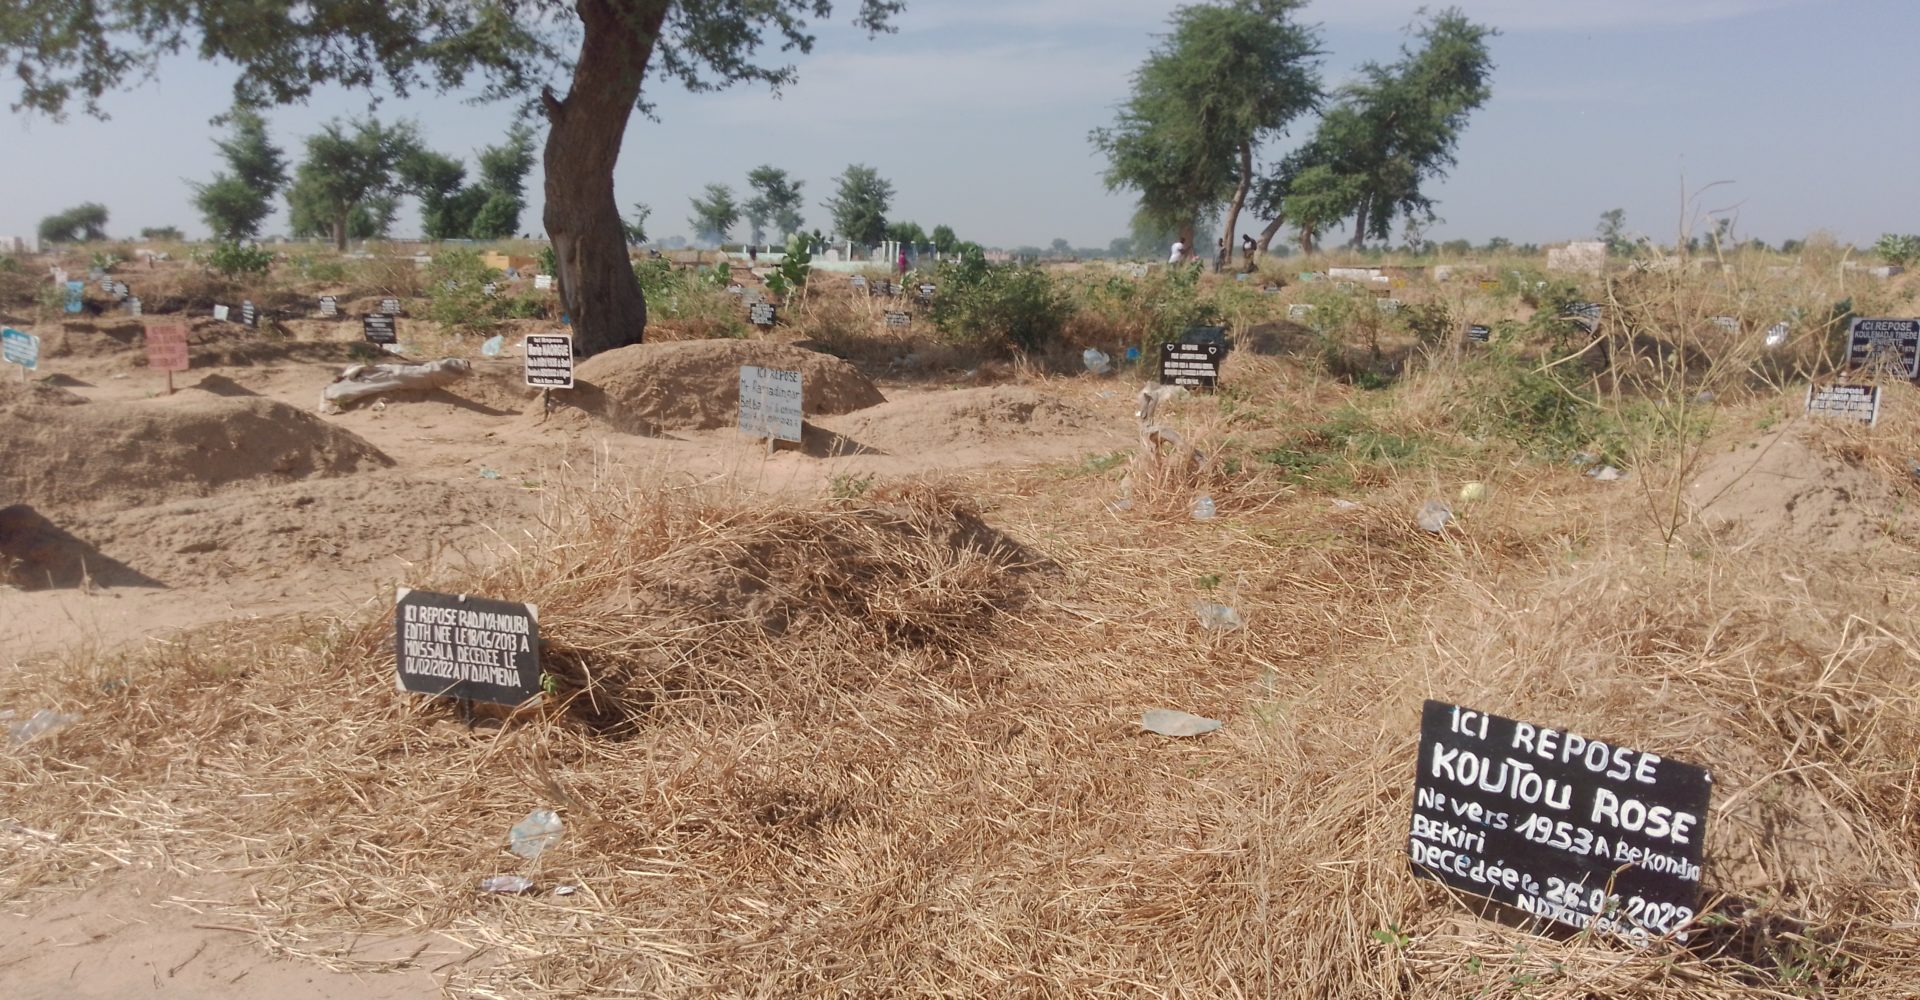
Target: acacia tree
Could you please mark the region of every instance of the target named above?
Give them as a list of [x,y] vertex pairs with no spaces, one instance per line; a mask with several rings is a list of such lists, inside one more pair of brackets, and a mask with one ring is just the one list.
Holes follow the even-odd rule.
[[264,118],[255,110],[239,106],[223,116],[230,128],[229,136],[214,142],[230,169],[217,174],[206,184],[188,182],[194,192],[193,202],[216,239],[232,241],[257,236],[261,224],[272,211],[272,198],[287,181],[285,153],[271,143]]
[[1365,64],[1359,80],[1342,89],[1306,148],[1311,154],[1296,164],[1296,177],[1306,176],[1306,168],[1319,168],[1305,181],[1307,194],[1322,208],[1337,195],[1348,198],[1341,215],[1353,217],[1352,246],[1361,247],[1368,238],[1387,239],[1396,216],[1421,223],[1435,219],[1434,201],[1422,192],[1423,183],[1446,176],[1470,114],[1492,96],[1489,80],[1493,68],[1487,45],[1498,30],[1471,22],[1456,8],[1449,8],[1411,32],[1422,44],[1418,52],[1403,45],[1400,58],[1390,65]]
[[1306,0],[1231,0],[1178,8],[1171,18],[1172,31],[1134,75],[1133,92],[1111,128],[1095,130],[1089,138],[1110,159],[1105,178],[1108,189],[1138,191],[1140,221],[1151,228],[1172,230],[1191,247],[1197,225],[1227,203],[1224,232],[1230,246],[1235,240],[1239,216],[1255,178],[1255,153],[1261,144],[1282,134],[1293,120],[1317,107],[1320,97],[1317,32],[1292,20]]
[[397,166],[420,149],[417,134],[410,125],[385,126],[371,118],[352,123],[352,133],[339,121],[329,122],[306,140],[307,156],[297,169],[294,181],[287,194],[294,231],[298,234],[329,233],[339,251],[345,252],[348,239],[384,233],[392,221],[403,185]]
[[[99,115],[103,95],[126,84],[144,82],[164,57],[189,49],[207,61],[225,60],[239,67],[236,94],[251,103],[295,103],[329,83],[364,89],[384,85],[402,96],[421,86],[453,91],[478,81],[486,98],[535,98],[549,125],[545,148],[545,228],[553,242],[564,305],[572,320],[577,350],[587,355],[641,339],[647,312],[638,281],[627,259],[624,229],[613,194],[613,173],[629,122],[649,75],[705,92],[740,82],[763,82],[777,89],[796,78],[793,65],[758,61],[765,42],[781,53],[812,51],[809,18],[831,17],[833,0],[398,0],[392,3],[339,0],[267,5],[254,0],[12,0],[0,14],[0,62],[21,85],[17,108],[59,116],[73,103]],[[887,32],[902,0],[859,0],[853,22],[870,33]]]
[[108,209],[99,203],[87,202],[41,219],[38,228],[38,238],[43,243],[63,244],[81,242],[95,242],[106,238],[105,228],[109,217]]
[[633,245],[645,244],[648,240],[646,229],[646,223],[652,212],[651,206],[643,202],[636,202],[634,206],[634,216],[632,221],[626,223],[625,227],[628,241]]
[[776,235],[783,241],[789,236],[800,231],[802,224],[801,206],[803,202],[801,191],[804,182],[790,180],[787,172],[769,165],[761,165],[748,174],[748,185],[756,193],[742,205],[745,215],[752,229],[751,242],[760,243],[764,240],[766,223],[772,223]]
[[517,123],[509,130],[505,143],[481,149],[476,158],[480,177],[475,198],[479,201],[469,232],[471,238],[486,240],[509,238],[519,229],[520,216],[525,207],[525,180],[534,165],[533,130],[524,123]]
[[893,186],[872,167],[856,164],[848,167],[839,178],[835,195],[822,205],[829,213],[839,236],[856,244],[873,245],[886,238],[886,215],[895,192]]
[[725,184],[711,183],[705,186],[705,198],[690,199],[693,211],[687,222],[697,239],[707,239],[719,244],[727,241],[731,228],[739,221],[740,211],[730,188]]

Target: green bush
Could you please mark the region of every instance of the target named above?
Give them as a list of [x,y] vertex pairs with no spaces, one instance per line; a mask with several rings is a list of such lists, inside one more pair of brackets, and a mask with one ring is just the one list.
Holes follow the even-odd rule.
[[228,278],[246,274],[265,274],[269,269],[275,257],[272,253],[261,248],[236,242],[220,242],[205,254],[204,262],[216,272]]
[[807,239],[798,233],[789,237],[782,260],[765,279],[766,286],[773,294],[784,297],[804,289],[810,274],[811,255]]
[[292,263],[295,272],[302,280],[329,283],[340,283],[346,280],[348,273],[345,260],[334,254],[328,253],[306,253],[293,258]]
[[436,254],[426,270],[427,318],[451,330],[481,332],[495,327],[505,309],[502,300],[486,296],[484,286],[489,282],[497,281],[501,273],[485,266],[478,251],[466,248],[450,248]]
[[1881,236],[1874,246],[1874,252],[1887,263],[1904,267],[1920,260],[1920,235],[1887,233]]
[[1058,337],[1072,311],[1072,305],[1046,272],[1034,265],[989,265],[978,253],[965,255],[960,262],[942,267],[938,274],[940,290],[932,308],[932,320],[950,342],[981,349],[998,350],[1009,347],[1024,352],[1038,352]]

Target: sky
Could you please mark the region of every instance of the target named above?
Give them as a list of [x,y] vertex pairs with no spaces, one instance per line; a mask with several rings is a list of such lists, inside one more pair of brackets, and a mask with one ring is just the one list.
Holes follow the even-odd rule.
[[[1882,232],[1920,232],[1920,131],[1911,127],[1920,66],[1910,50],[1920,33],[1920,4],[1909,0],[1456,0],[1471,19],[1494,26],[1492,100],[1471,118],[1450,177],[1428,186],[1443,220],[1427,229],[1429,238],[1545,243],[1591,237],[1601,211],[1624,208],[1628,230],[1669,242],[1681,223],[1709,209],[1733,212],[1738,236],[1776,242],[1824,230],[1847,242],[1869,243]],[[952,225],[961,237],[991,246],[1046,245],[1056,238],[1098,248],[1128,233],[1133,197],[1106,191],[1088,132],[1111,123],[1136,68],[1161,37],[1175,3],[1164,0],[909,0],[897,33],[872,39],[848,24],[855,2],[842,0],[811,54],[797,59],[798,81],[774,95],[761,85],[693,95],[666,81],[648,81],[659,121],[635,115],[614,178],[623,214],[637,201],[653,206],[650,236],[690,235],[689,200],[713,181],[744,191],[747,171],[768,162],[804,181],[806,227],[831,228],[822,204],[849,163],[874,166],[897,190],[890,219]],[[204,236],[187,184],[221,169],[209,120],[227,106],[235,68],[186,58],[164,62],[157,80],[104,99],[109,121],[6,113],[0,139],[8,151],[0,170],[0,235],[30,236],[43,216],[86,200],[107,204],[116,236],[167,224]],[[1394,59],[1421,0],[1313,0],[1301,20],[1320,25],[1327,84],[1347,81],[1364,61]],[[453,93],[382,102],[380,116],[414,118],[431,147],[464,158],[501,139],[518,109]],[[365,112],[368,94],[335,89],[269,115],[274,138],[292,154],[321,121]],[[536,165],[521,229],[540,232],[540,179]],[[1261,152],[1273,161],[1313,129],[1310,117]],[[394,233],[417,233],[418,213],[409,203]],[[1684,215],[1682,193],[1723,181],[1695,200]],[[266,223],[267,234],[284,228],[284,209]]]

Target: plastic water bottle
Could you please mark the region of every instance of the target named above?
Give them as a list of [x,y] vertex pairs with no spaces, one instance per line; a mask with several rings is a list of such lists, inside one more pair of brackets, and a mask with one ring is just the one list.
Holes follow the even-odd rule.
[[1218,631],[1231,631],[1242,626],[1243,622],[1236,609],[1230,606],[1207,602],[1197,602],[1194,606],[1194,610],[1203,628]]
[[1216,503],[1210,495],[1202,495],[1195,500],[1192,506],[1191,513],[1192,519],[1199,521],[1211,520],[1217,515]]
[[510,834],[510,849],[516,854],[530,860],[538,858],[541,853],[558,842],[563,832],[563,826],[556,813],[550,809],[536,809],[512,827]]
[[1108,374],[1110,367],[1110,357],[1096,348],[1088,348],[1083,351],[1083,362],[1086,368],[1090,373],[1098,375]]

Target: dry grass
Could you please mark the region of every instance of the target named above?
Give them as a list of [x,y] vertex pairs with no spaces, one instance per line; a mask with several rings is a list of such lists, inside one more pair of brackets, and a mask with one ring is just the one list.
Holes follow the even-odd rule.
[[[130,657],[51,666],[0,679],[0,705],[71,710],[81,721],[0,759],[0,896],[30,898],[145,865],[234,889],[208,910],[282,952],[358,969],[355,936],[444,936],[469,952],[441,973],[457,996],[1211,996],[1652,998],[1911,997],[1920,959],[1920,813],[1913,748],[1920,740],[1920,557],[1902,547],[1866,559],[1753,548],[1731,555],[1690,529],[1670,549],[1620,491],[1538,462],[1382,478],[1351,508],[1219,459],[1283,406],[1242,395],[1179,404],[1174,424],[1206,457],[1134,486],[1135,509],[1112,511],[1122,472],[1028,472],[882,487],[855,501],[790,502],[622,481],[608,470],[551,478],[546,535],[524,538],[491,570],[414,584],[538,602],[553,703],[467,728],[451,707],[394,692],[389,593],[337,618],[218,628]],[[1706,850],[1713,914],[1691,941],[1635,950],[1485,921],[1435,883],[1412,879],[1404,856],[1419,706],[1429,696],[1568,728],[1710,767],[1716,782]],[[1823,431],[1827,445],[1896,480],[1916,429],[1910,391],[1879,432]],[[567,838],[531,866],[503,851],[507,827],[540,805],[560,810]],[[1246,370],[1303,415],[1353,393],[1274,362]],[[1411,514],[1429,495],[1452,496],[1457,472],[1497,484],[1440,536],[1417,530]],[[1441,365],[1409,388],[1407,424],[1442,434],[1455,406]],[[1141,733],[1140,712],[1175,707],[1225,720],[1220,732],[1182,743]],[[481,897],[476,880],[503,870],[537,877],[538,896]],[[1231,603],[1246,626],[1211,632],[1192,613],[1196,601]],[[1223,514],[1209,523],[1182,516],[1196,489],[1215,495]]]

